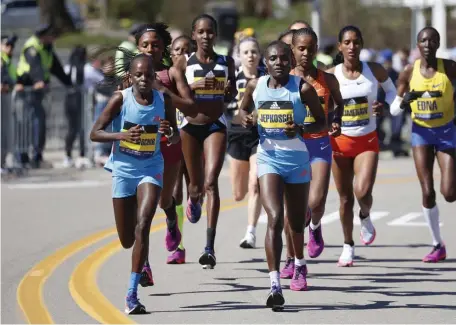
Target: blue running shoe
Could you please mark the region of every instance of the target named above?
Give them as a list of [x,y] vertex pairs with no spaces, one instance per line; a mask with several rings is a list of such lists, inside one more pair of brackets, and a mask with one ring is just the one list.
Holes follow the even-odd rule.
[[130,291],[127,295],[126,300],[125,313],[128,314],[145,314],[146,312],[145,306],[140,303],[138,298],[137,297],[137,292],[134,291]]

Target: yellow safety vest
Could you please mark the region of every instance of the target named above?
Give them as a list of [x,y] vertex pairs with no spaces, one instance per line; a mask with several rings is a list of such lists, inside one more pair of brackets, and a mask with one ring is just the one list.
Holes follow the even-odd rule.
[[2,64],[5,64],[7,67],[8,73],[10,78],[14,81],[16,81],[16,69],[14,65],[11,61],[11,59],[6,53],[2,52],[1,54]]
[[27,40],[24,45],[21,52],[17,69],[17,76],[19,77],[30,72],[30,65],[27,61],[25,57],[25,51],[30,48],[34,48],[37,52],[41,59],[41,63],[44,71],[44,81],[49,81],[51,73],[50,72],[52,66],[53,60],[53,53],[46,50],[43,45],[38,38],[34,35]]

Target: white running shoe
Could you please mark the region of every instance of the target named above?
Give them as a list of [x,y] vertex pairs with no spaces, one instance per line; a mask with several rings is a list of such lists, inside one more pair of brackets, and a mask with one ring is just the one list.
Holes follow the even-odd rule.
[[62,163],[62,167],[65,168],[70,168],[74,166],[74,162],[73,162],[72,158],[68,157],[65,157]]
[[80,157],[75,160],[75,164],[74,164],[77,169],[92,168],[93,168],[93,164],[91,160],[88,158],[84,157]]
[[256,240],[256,236],[253,234],[249,232],[247,232],[244,238],[241,240],[240,245],[241,248],[255,248]]
[[343,246],[343,250],[341,255],[339,258],[337,265],[341,267],[348,267],[353,266],[354,252],[354,246],[351,246],[347,244],[344,244]]
[[375,239],[376,235],[376,231],[370,216],[360,220],[361,224],[360,234],[360,238],[361,240],[364,245],[368,245],[372,244]]

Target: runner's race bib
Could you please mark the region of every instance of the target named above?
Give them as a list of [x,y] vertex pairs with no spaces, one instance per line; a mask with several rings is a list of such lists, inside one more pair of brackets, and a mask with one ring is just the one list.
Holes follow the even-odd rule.
[[194,80],[195,82],[204,78],[215,78],[214,87],[209,89],[205,88],[195,89],[195,98],[202,100],[212,100],[217,99],[224,98],[225,90],[225,82],[226,76],[224,71],[219,70],[211,71],[204,75],[203,76],[204,71],[196,70],[194,73]]
[[[142,125],[141,128],[142,132],[140,136],[140,139],[139,143],[132,143],[124,140],[120,141],[119,151],[139,159],[144,159],[152,157],[154,154],[156,146],[158,131],[158,125]],[[125,121],[121,132],[128,132],[129,129],[137,125],[131,122]]]
[[368,100],[366,96],[358,97],[354,98],[344,99],[344,113],[342,119],[342,127],[352,127],[365,126],[369,124],[370,119],[368,105]]
[[259,133],[267,138],[280,139],[289,139],[285,134],[284,130],[288,121],[293,121],[293,103],[290,101],[266,101],[259,103],[258,113],[258,117]]
[[[315,123],[315,119],[312,115],[311,112],[308,107],[306,107],[307,113],[306,117],[305,118],[304,123],[305,125]],[[326,111],[325,104],[325,98],[322,96],[319,97],[320,103],[324,111]]]

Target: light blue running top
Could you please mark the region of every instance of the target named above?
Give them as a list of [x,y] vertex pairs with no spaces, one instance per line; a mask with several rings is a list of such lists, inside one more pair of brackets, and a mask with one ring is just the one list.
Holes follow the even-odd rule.
[[290,75],[288,83],[283,87],[276,89],[269,88],[268,83],[270,76],[266,75],[259,78],[256,88],[253,94],[253,99],[258,115],[258,130],[260,137],[260,142],[257,151],[259,160],[265,163],[273,162],[288,166],[300,166],[309,162],[309,154],[305,143],[301,135],[297,135],[293,138],[289,138],[284,134],[285,123],[289,120],[293,120],[297,124],[303,124],[307,113],[306,106],[302,103],[300,93],[300,86],[304,81],[298,76]]
[[113,176],[117,176],[131,178],[143,176],[147,176],[156,171],[163,169],[163,158],[160,149],[160,142],[161,134],[159,131],[160,120],[165,118],[165,107],[163,94],[156,90],[153,90],[153,101],[151,105],[145,106],[138,103],[134,97],[132,87],[122,90],[123,102],[120,113],[112,122],[113,132],[126,132],[133,126],[140,125],[143,131],[140,139],[140,143],[133,143],[125,141],[115,141],[109,158],[104,168],[112,173]]

